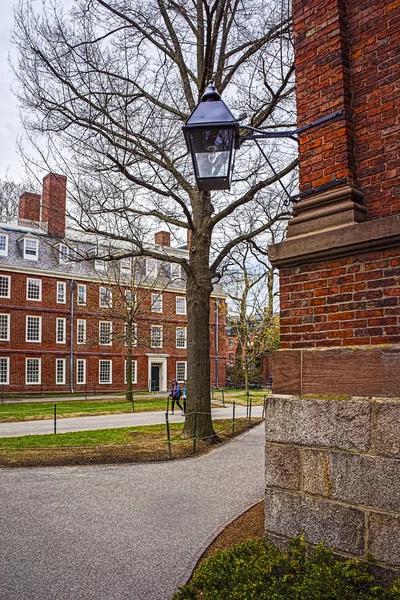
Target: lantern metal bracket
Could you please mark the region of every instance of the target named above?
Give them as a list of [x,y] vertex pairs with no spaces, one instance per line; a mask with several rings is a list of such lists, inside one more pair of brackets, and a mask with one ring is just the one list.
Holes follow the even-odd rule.
[[344,110],[339,110],[331,114],[325,116],[311,123],[292,130],[270,131],[266,131],[246,125],[239,125],[239,128],[255,132],[255,134],[249,135],[241,135],[239,138],[239,146],[243,142],[249,140],[255,140],[260,152],[276,177],[280,185],[287,197],[284,201],[284,206],[289,206],[291,202],[296,202],[300,199],[299,196],[291,196],[275,169],[268,157],[262,148],[258,140],[262,139],[281,138],[289,138],[298,142],[299,138],[298,134],[327,121],[329,121],[343,114]]
[[325,116],[311,123],[292,130],[267,131],[247,125],[239,125],[239,129],[255,132],[253,135],[240,135],[240,143],[249,140],[277,138],[290,138],[299,141],[298,134],[311,128],[320,125],[320,124],[333,119],[343,114],[344,110],[340,110]]

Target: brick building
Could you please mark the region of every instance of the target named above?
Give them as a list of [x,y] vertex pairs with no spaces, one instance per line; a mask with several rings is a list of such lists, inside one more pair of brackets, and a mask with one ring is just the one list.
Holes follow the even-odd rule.
[[[87,236],[76,230],[65,230],[66,178],[50,173],[44,178],[42,196],[25,192],[20,199],[18,225],[0,223],[0,383],[6,393],[50,391],[54,392],[123,390],[125,386],[127,342],[131,335],[133,390],[167,390],[172,377],[184,381],[187,362],[185,274],[179,265],[147,259],[117,259],[118,255],[130,253],[127,246],[110,247],[107,241]],[[226,304],[224,295],[217,289],[211,301],[210,332],[212,381],[218,379],[221,386],[225,383],[226,341]],[[186,248],[171,248],[169,232],[160,232],[155,235],[154,250],[186,259],[188,252]],[[103,260],[112,253],[116,260]]]

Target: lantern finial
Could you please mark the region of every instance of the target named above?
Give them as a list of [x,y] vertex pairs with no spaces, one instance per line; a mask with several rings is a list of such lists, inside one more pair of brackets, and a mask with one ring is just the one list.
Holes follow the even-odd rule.
[[218,101],[221,100],[221,97],[219,93],[218,93],[213,80],[210,80],[206,89],[201,99],[202,102]]

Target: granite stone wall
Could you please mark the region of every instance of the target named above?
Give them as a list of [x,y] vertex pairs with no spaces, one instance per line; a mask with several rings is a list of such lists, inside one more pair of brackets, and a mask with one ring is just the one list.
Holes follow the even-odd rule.
[[275,396],[267,399],[266,414],[266,482],[265,527],[267,537],[276,542],[283,542],[302,531],[310,542],[319,543],[324,539],[340,554],[353,557],[362,557],[370,553],[381,566],[400,575],[400,399],[358,397],[350,399],[284,396]]

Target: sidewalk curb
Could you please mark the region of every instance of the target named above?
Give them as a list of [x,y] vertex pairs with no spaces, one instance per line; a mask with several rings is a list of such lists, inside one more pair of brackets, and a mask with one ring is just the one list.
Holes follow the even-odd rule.
[[205,542],[201,548],[192,559],[186,569],[184,574],[178,583],[175,592],[177,592],[179,588],[185,586],[191,579],[194,571],[198,565],[201,559],[209,547],[225,529],[240,517],[260,503],[264,501],[264,497],[253,502],[240,512],[217,529]]

